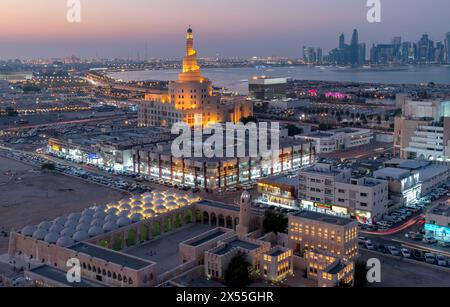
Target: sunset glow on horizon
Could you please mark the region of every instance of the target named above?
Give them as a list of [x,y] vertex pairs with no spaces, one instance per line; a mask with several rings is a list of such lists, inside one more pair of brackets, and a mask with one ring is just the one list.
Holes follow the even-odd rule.
[[[365,1],[343,0],[280,0],[276,1],[244,0],[153,0],[149,1],[141,0],[82,0],[82,23],[73,25],[66,21],[66,0],[2,0],[0,14],[0,58],[29,57],[34,54],[42,57],[68,55],[93,56],[96,52],[106,57],[123,57],[143,51],[147,43],[152,57],[174,57],[180,54],[183,47],[176,44],[183,35],[187,25],[192,24],[196,31],[203,56],[221,55],[228,56],[273,55],[287,56],[298,55],[301,45],[321,46],[326,50],[336,46],[338,35],[343,32],[350,36],[353,27],[360,30],[362,40],[368,42],[389,40],[395,35],[402,33],[410,39],[416,39],[425,30],[437,41],[442,39],[444,33],[450,31],[447,16],[450,6],[449,1],[433,0],[440,3],[439,8],[431,6],[432,1],[408,1],[409,5],[415,2],[414,11],[408,8],[403,0],[383,1],[383,22],[379,24],[370,24],[365,20],[367,9]],[[407,9],[409,18],[398,18],[404,15]],[[112,46],[118,47],[111,51]]]

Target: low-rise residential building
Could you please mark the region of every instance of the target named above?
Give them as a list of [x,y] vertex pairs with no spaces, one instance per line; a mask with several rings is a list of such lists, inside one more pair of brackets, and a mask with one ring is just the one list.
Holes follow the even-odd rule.
[[258,183],[258,191],[261,196],[260,201],[261,201],[270,205],[285,207],[290,208],[295,208],[299,206],[297,206],[298,184],[298,176],[293,176],[280,175],[269,178],[261,179]]
[[382,169],[378,170],[373,173],[374,178],[383,180],[388,181],[389,185],[390,208],[398,206],[405,206],[413,203],[417,201],[421,197],[422,185],[420,181],[420,173],[415,173],[409,170],[405,169],[391,167],[387,167]]
[[419,178],[421,185],[421,197],[431,193],[435,189],[447,183],[448,179],[450,175],[450,168],[447,164],[441,163],[432,163],[427,161],[407,160],[398,159],[394,159],[384,163],[385,166],[398,168],[408,170],[412,171],[411,172],[419,174]]
[[346,150],[361,146],[367,145],[371,143],[374,138],[373,134],[370,130],[366,129],[346,128],[337,129],[325,131],[318,131],[298,136],[296,137],[302,139],[314,141],[316,145],[316,149],[317,153],[330,153],[342,150]]
[[354,218],[361,223],[367,224],[371,224],[381,219],[388,209],[388,182],[370,177],[351,178],[352,173],[351,169],[343,168],[337,168],[330,164],[318,163],[310,167],[304,169],[299,172],[299,194],[300,206],[304,209],[328,214]]
[[293,256],[293,251],[290,249],[278,246],[263,255],[261,259],[261,270],[262,276],[266,279],[270,281],[275,282],[281,281],[294,273]]
[[260,271],[261,267],[261,259],[263,255],[270,251],[271,247],[270,243],[254,239],[246,238],[241,238],[237,235],[219,242],[217,247],[205,252],[205,270],[206,276],[217,279],[224,279],[225,272],[230,262],[239,252],[244,254],[251,265],[254,271]]
[[[319,286],[323,286],[324,283],[321,277],[325,276],[329,282],[333,281],[342,281],[351,285],[353,278],[353,269],[348,271],[349,264],[352,264],[358,255],[358,229],[357,222],[348,218],[334,217],[320,213],[308,211],[303,211],[296,214],[289,215],[289,230],[288,234],[290,247],[304,259],[306,263],[306,269],[308,277],[319,281]],[[337,263],[343,263],[344,265],[337,267]],[[330,274],[331,276],[325,275],[323,273]]]

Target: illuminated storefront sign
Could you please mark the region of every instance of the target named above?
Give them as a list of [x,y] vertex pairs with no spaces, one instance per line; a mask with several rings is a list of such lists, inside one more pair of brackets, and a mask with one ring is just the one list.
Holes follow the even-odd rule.
[[60,151],[61,149],[61,147],[57,145],[52,145],[51,148],[53,151]]
[[429,224],[425,224],[424,228],[427,235],[427,236],[431,236],[435,238],[436,240],[441,241],[450,242],[450,228],[436,225]]

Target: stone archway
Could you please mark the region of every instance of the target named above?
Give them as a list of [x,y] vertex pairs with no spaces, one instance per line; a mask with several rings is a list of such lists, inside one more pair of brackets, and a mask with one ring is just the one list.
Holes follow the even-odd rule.
[[128,230],[126,243],[128,247],[130,247],[136,245],[138,239],[137,237],[137,233],[135,229],[132,229]]
[[191,224],[193,221],[193,214],[191,209],[187,209],[184,215],[184,218],[185,224]]
[[152,229],[152,233],[153,237],[156,237],[160,235],[161,233],[161,226],[160,222],[156,221],[153,224]]
[[221,214],[219,214],[218,217],[218,226],[221,227],[225,227],[225,219],[223,215]]
[[208,212],[206,211],[204,211],[203,214],[203,224],[208,225],[210,222],[210,217]]
[[212,226],[216,226],[217,224],[217,215],[216,217],[215,213],[211,213],[211,224]]
[[226,219],[225,227],[229,229],[233,229],[233,220],[231,216],[227,216]]

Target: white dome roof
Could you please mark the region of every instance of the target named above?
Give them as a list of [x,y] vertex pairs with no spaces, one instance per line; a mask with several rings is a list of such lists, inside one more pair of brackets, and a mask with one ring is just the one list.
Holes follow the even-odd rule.
[[143,208],[140,206],[136,206],[132,208],[131,211],[133,213],[139,213],[143,211]]
[[112,231],[118,228],[117,224],[112,222],[109,222],[107,223],[102,227],[104,231],[108,232],[111,231]]
[[143,205],[144,209],[151,209],[155,207],[156,206],[152,203],[147,203]]
[[139,195],[134,195],[129,199],[132,200],[140,200],[141,198],[141,196]]
[[73,220],[69,220],[65,223],[64,227],[67,228],[71,228],[75,229],[78,225],[78,221]]
[[42,229],[48,231],[53,224],[51,222],[47,221],[45,221],[41,222],[38,226],[38,229]]
[[187,204],[190,202],[185,198],[179,198],[177,201],[178,203],[183,204]]
[[100,219],[94,219],[91,223],[91,227],[93,226],[97,226],[102,227],[104,223],[104,220]]
[[156,205],[160,205],[165,203],[165,200],[161,199],[157,199],[155,202]]
[[51,233],[49,233],[45,236],[44,241],[50,244],[56,244],[56,243],[60,236],[58,234],[50,232]]
[[168,203],[167,202],[166,207],[173,209],[173,208],[177,208],[178,206],[178,204],[176,202],[172,201]]
[[83,231],[87,232],[90,228],[91,227],[90,223],[80,223],[76,228],[77,231]]
[[144,214],[144,216],[152,218],[150,217],[152,217],[156,214],[154,210],[150,209],[146,209],[143,214]]
[[68,218],[70,220],[74,220],[78,221],[81,217],[81,213],[73,213],[69,215]]
[[94,215],[95,211],[96,210],[92,209],[89,208],[84,210],[83,209],[82,216],[90,216],[92,217]]
[[105,217],[104,222],[114,221],[112,222],[114,222],[118,219],[117,215],[113,214],[109,214]]
[[51,232],[59,234],[64,228],[65,227],[59,224],[54,224],[52,225],[54,226],[50,227],[49,232]]
[[127,217],[123,217],[119,218],[119,219],[116,224],[120,227],[122,227],[130,225],[133,222]]
[[104,230],[100,227],[96,226],[89,228],[88,234],[90,237],[94,237],[104,233]]
[[130,218],[132,222],[138,222],[142,220],[143,220],[143,215],[139,213],[135,213],[131,215]]
[[148,197],[152,197],[153,193],[151,192],[146,192],[142,194],[141,197],[144,198]]
[[162,212],[166,212],[167,210],[165,206],[163,205],[158,205],[155,209],[158,213]]
[[107,214],[103,211],[96,211],[96,212],[93,217],[94,219],[101,218],[99,219],[104,219],[104,218],[106,215]]
[[43,229],[39,229],[35,231],[32,236],[35,239],[40,240],[44,240],[45,237],[48,233],[49,232]]
[[67,222],[67,218],[65,217],[59,217],[54,220],[54,224],[60,224],[61,226],[65,226],[63,225]]
[[60,233],[61,237],[62,236],[72,237],[76,232],[74,228],[67,228],[63,229]]
[[62,247],[67,247],[73,245],[75,243],[74,240],[69,237],[65,236],[63,237],[61,237],[57,240],[56,245]]
[[90,224],[92,222],[93,218],[92,216],[83,216],[79,221],[79,223],[88,223]]
[[132,202],[132,205],[135,206],[140,206],[144,203],[140,200],[136,200]]
[[169,196],[165,199],[168,201],[173,201],[177,199],[173,196]]
[[130,211],[128,210],[123,210],[125,211],[121,211],[118,215],[117,214],[118,218],[123,217],[128,217],[130,215]]
[[35,226],[27,226],[23,228],[21,232],[22,234],[22,235],[30,237],[34,235],[33,234],[38,228]]
[[118,213],[116,212],[120,211],[116,208],[111,208],[106,211],[107,215],[107,216],[111,214],[115,214],[114,215]]
[[123,204],[125,205],[121,205],[120,209],[123,210],[131,210],[131,205],[127,204]]
[[79,242],[83,241],[89,238],[89,236],[87,232],[85,231],[80,231],[76,232],[73,236],[74,241]]
[[95,207],[96,214],[98,212],[104,212],[106,209],[106,205],[99,205]]
[[167,196],[162,193],[156,193],[154,196],[154,198],[161,199],[165,198]]

